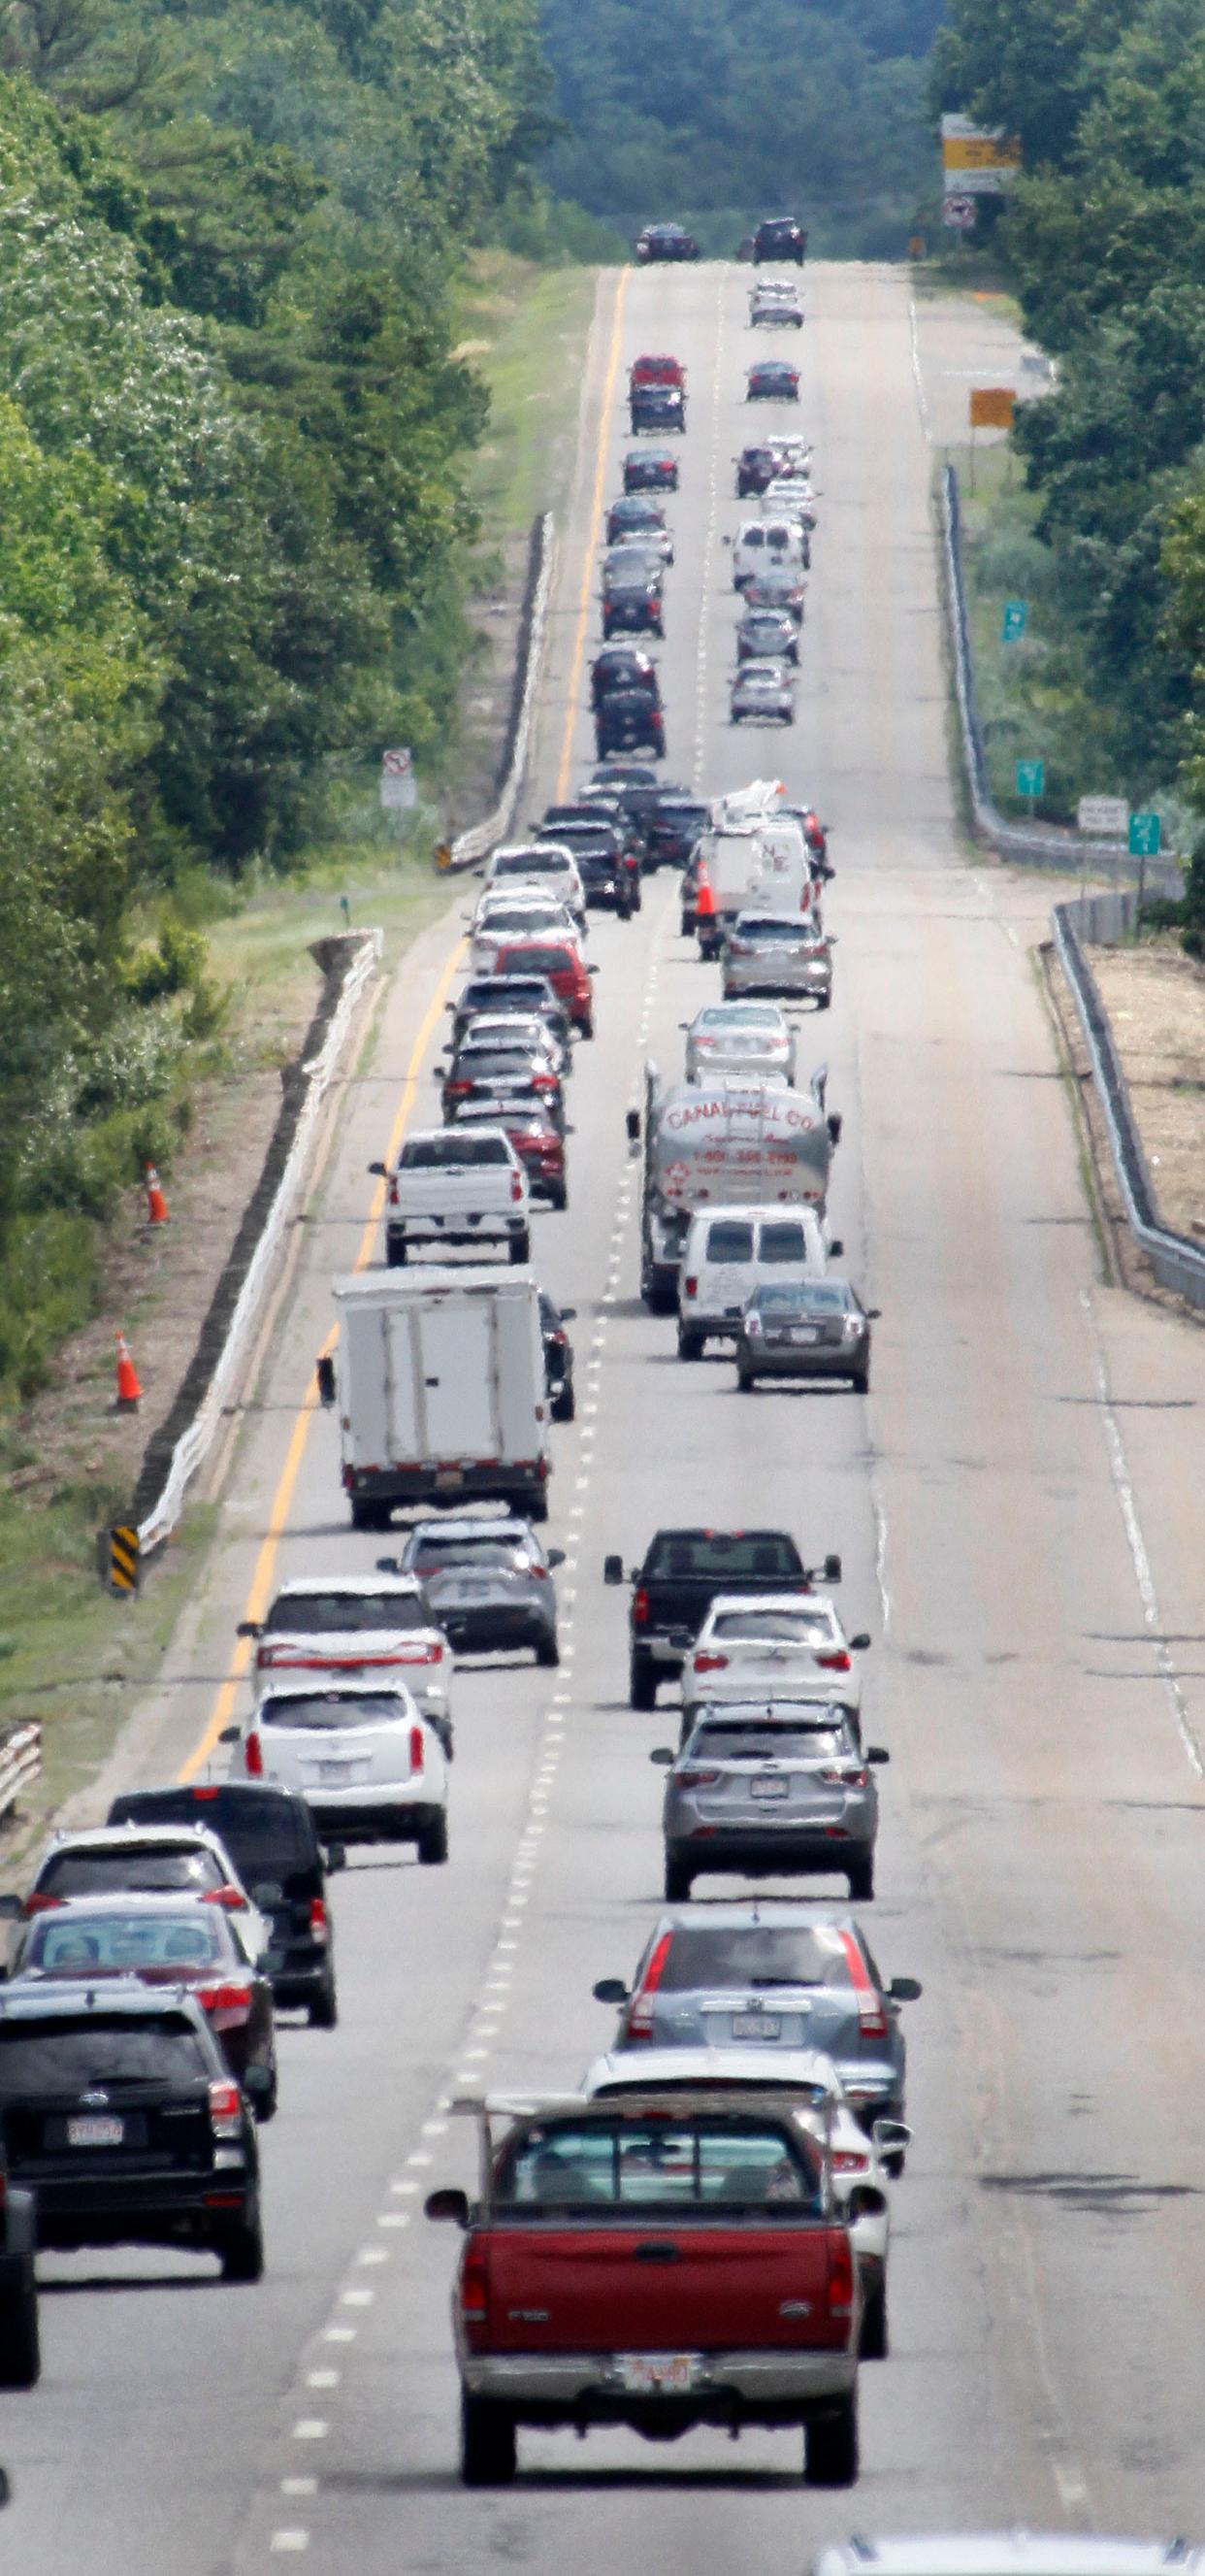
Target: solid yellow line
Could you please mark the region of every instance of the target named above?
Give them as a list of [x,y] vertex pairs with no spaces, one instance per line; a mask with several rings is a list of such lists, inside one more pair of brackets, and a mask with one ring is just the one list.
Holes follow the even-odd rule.
[[566,800],[572,761],[572,746],[583,668],[595,566],[595,557],[604,509],[604,492],[609,443],[608,432],[620,357],[621,327],[630,271],[623,269],[617,286],[602,403],[602,418],[575,637],[569,680],[568,701],[555,800],[558,804]]
[[[316,1372],[293,1424],[286,1455],[272,1501],[268,1525],[260,1547],[243,1614],[246,1620],[261,1620],[270,1601],[280,1540],[285,1530],[312,1422],[319,1405]],[[414,1041],[384,1159],[387,1167],[395,1161],[411,1114],[425,1052],[467,944],[459,938],[442,968],[431,1002]],[[238,1690],[249,1669],[253,1640],[237,1638],[228,1673],[219,1689],[205,1730],[178,1775],[182,1784],[190,1780],[213,1753],[234,1712]],[[357,1273],[367,1267],[384,1207],[387,1182],[378,1178],[353,1268]],[[338,1328],[333,1326],[321,1347],[324,1357],[334,1349]]]

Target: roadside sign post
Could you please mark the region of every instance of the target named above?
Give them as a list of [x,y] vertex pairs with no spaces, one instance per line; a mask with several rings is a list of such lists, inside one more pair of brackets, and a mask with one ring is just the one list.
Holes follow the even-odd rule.
[[101,1558],[102,1576],[106,1589],[116,1598],[127,1599],[138,1593],[140,1578],[140,1544],[137,1528],[131,1524],[115,1524],[102,1534]]
[[1147,859],[1159,855],[1161,844],[1161,816],[1154,810],[1133,812],[1129,817],[1128,840],[1129,855],[1138,857],[1139,863],[1137,898],[1137,920],[1140,925],[1145,897]]
[[971,387],[969,395],[969,417],[971,460],[970,483],[973,491],[975,476],[975,432],[977,428],[1011,428],[1015,406],[1015,394],[1012,387],[1004,386]]
[[418,800],[417,782],[414,776],[412,754],[409,748],[402,747],[383,751],[379,787],[380,806],[383,811],[401,814],[413,809]]
[[1002,618],[1001,641],[1006,644],[1022,641],[1026,631],[1028,612],[1028,603],[1020,599],[1008,599],[1004,602]]
[[1044,791],[1044,761],[1040,759],[1023,759],[1016,763],[1015,778],[1016,794],[1028,800],[1030,817],[1033,818],[1036,800]]

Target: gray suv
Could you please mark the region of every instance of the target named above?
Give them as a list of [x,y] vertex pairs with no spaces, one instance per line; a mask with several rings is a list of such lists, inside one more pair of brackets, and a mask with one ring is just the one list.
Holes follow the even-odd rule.
[[658,1917],[630,1988],[617,1978],[602,1979],[593,1989],[596,2000],[622,2006],[615,2046],[621,2050],[645,2041],[661,2046],[732,2048],[741,2044],[818,2049],[834,2060],[860,2123],[869,2131],[878,2117],[904,2118],[906,2053],[898,2007],[920,1995],[919,1981],[901,1976],[885,1985],[860,1925],[850,1913],[790,1902],[755,1901],[664,1912]]
[[380,1570],[410,1573],[418,1578],[433,1619],[458,1653],[501,1651],[520,1645],[533,1648],[537,1664],[555,1667],[559,1662],[556,1594],[551,1571],[565,1560],[563,1549],[544,1550],[529,1523],[520,1518],[466,1518],[421,1522],[411,1534],[401,1559],[380,1559]]
[[674,1904],[689,1899],[695,1877],[731,1871],[749,1876],[844,1873],[852,1900],[873,1898],[878,1799],[872,1768],[890,1759],[884,1747],[860,1749],[856,1729],[838,1704],[801,1701],[782,1705],[745,1703],[703,1708],[680,1751],[658,1746],[649,1759],[668,1770],[663,1807],[666,1900]]

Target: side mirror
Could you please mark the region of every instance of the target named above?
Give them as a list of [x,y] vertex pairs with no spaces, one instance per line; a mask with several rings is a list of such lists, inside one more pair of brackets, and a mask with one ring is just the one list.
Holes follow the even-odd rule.
[[909,2002],[920,1999],[923,1990],[920,1981],[911,1976],[893,1977],[888,1990],[890,1999],[899,2002]]
[[649,1756],[650,1762],[658,1767],[672,1767],[676,1757],[670,1747],[657,1747],[650,1751]]
[[346,1848],[341,1841],[332,1841],[325,1848],[325,1867],[328,1875],[346,1868]]
[[18,1894],[9,1892],[0,1895],[0,1920],[21,1921],[25,1918],[23,1901]]
[[599,973],[600,969],[597,964],[590,964],[586,970],[587,974],[591,976],[595,976]]
[[595,1983],[592,1990],[594,1999],[606,2004],[619,2005],[626,2003],[630,1998],[630,1991],[621,1979],[612,1977],[601,1979]]
[[872,2185],[859,2185],[850,2194],[846,2205],[848,2217],[852,2221],[871,2215],[885,2215],[888,2207],[886,2195]]
[[730,534],[724,534],[722,541],[725,547],[731,547],[733,541]]
[[875,1308],[865,1309],[866,1320],[871,1321],[880,1319],[882,1310]]
[[830,1113],[827,1118],[827,1125],[830,1141],[834,1148],[839,1144],[842,1131],[842,1118],[841,1113]]
[[400,1561],[396,1556],[386,1556],[375,1560],[375,1570],[388,1574],[396,1575],[401,1573],[402,1569]]
[[829,1252],[832,1257],[839,1258],[844,1255],[845,1247],[843,1239],[835,1238],[829,1244]]
[[429,2220],[455,2224],[462,2230],[467,2230],[469,2223],[469,2202],[465,2191],[454,2188],[441,2188],[429,2194],[424,2203],[424,2214]]
[[639,1142],[641,1131],[641,1113],[636,1109],[629,1109],[626,1114],[625,1124],[627,1137],[630,1142]]
[[851,1651],[856,1652],[867,1651],[871,1646],[871,1636],[866,1632],[860,1632],[851,1638],[849,1642]]
[[239,1637],[259,1637],[263,1632],[263,1622],[248,1620],[238,1622],[236,1633]]
[[609,1554],[604,1558],[603,1573],[604,1584],[611,1586],[623,1585],[624,1571],[622,1557],[616,1554]]
[[336,1395],[335,1368],[333,1356],[327,1352],[319,1356],[316,1365],[316,1375],[319,1401],[325,1408],[334,1405]]
[[875,2120],[872,2126],[872,2140],[880,2155],[893,2155],[906,2151],[912,2140],[912,2132],[907,2123],[890,2118]]
[[241,1728],[236,1724],[232,1724],[221,1731],[218,1741],[224,1744],[237,1744],[241,1738]]
[[553,1547],[547,1551],[547,1562],[550,1568],[555,1568],[565,1562],[565,1550]]
[[822,1571],[823,1579],[827,1582],[840,1583],[842,1579],[842,1561],[839,1554],[831,1553],[825,1556]]
[[569,1321],[576,1320],[577,1310],[571,1306],[565,1306],[560,1309],[560,1318],[563,1323]]
[[891,1757],[888,1748],[872,1745],[866,1749],[865,1760],[872,1765],[884,1765],[889,1763]]
[[387,1177],[387,1168],[384,1162],[378,1159],[370,1162],[367,1169],[370,1176]]

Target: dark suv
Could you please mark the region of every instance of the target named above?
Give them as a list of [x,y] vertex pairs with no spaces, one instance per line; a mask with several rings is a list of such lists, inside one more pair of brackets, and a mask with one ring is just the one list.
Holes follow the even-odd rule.
[[[332,2029],[338,2021],[333,1926],[328,1906],[323,1857],[308,1804],[300,1794],[281,1788],[231,1782],[167,1787],[122,1793],[110,1807],[108,1823],[204,1824],[220,1838],[252,1900],[271,1927],[271,1947],[267,1955],[274,1997],[280,2005],[306,2007],[311,2026]],[[326,1869],[342,1867],[343,1849],[337,1842],[329,1847]]]
[[37,2287],[35,2278],[36,2206],[34,2193],[11,2182],[3,2147],[0,2141],[0,2388],[28,2388],[35,2385],[40,2375],[40,2347]]
[[38,2245],[66,2250],[126,2243],[184,2246],[217,2254],[227,2280],[258,2281],[264,2269],[255,2120],[198,2003],[190,1995],[154,1991],[133,1978],[96,1987],[65,1985],[54,1991],[14,1986],[0,1995],[0,2129],[10,2177],[36,2194]]
[[807,234],[793,218],[780,217],[765,220],[758,226],[754,236],[753,259],[758,264],[765,260],[791,260],[802,266],[806,256]]

